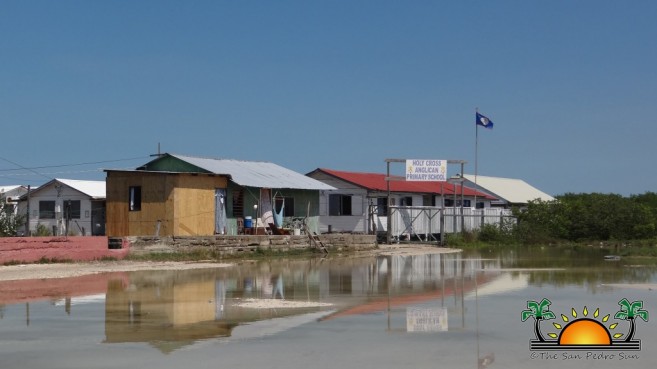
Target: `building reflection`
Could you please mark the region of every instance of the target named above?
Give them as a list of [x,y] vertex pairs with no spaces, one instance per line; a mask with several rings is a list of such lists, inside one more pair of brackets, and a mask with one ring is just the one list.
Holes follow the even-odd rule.
[[217,280],[213,274],[200,270],[190,271],[162,271],[155,273],[136,272],[131,274],[128,283],[120,280],[109,281],[105,303],[105,327],[106,343],[132,342],[147,342],[165,353],[199,340],[230,335],[231,330],[236,324],[222,319],[225,299],[225,289],[223,283]]

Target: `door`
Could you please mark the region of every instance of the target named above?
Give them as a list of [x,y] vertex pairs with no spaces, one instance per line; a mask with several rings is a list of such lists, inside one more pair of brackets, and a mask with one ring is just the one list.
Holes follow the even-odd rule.
[[217,188],[215,191],[215,234],[226,234],[226,190]]
[[101,236],[105,235],[106,219],[106,205],[105,201],[91,201],[91,232],[93,236]]

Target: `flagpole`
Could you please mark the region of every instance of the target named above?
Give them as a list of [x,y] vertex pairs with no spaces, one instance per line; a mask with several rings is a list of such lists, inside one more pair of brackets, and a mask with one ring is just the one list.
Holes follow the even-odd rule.
[[[476,211],[477,205],[477,193],[478,189],[477,185],[478,165],[478,128],[479,124],[475,123],[475,132],[476,130],[475,137],[475,185],[474,204],[474,208]],[[476,114],[478,114],[478,108],[476,108]]]

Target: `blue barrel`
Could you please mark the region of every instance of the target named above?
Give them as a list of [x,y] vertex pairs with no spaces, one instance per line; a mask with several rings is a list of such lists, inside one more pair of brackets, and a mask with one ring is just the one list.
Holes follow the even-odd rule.
[[244,227],[247,228],[252,228],[253,225],[251,216],[246,216],[244,220]]

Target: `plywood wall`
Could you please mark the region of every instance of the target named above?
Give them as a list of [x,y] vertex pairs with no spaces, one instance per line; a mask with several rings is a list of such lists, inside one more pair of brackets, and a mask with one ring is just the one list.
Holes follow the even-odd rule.
[[214,177],[198,175],[178,175],[173,197],[174,205],[174,215],[173,224],[175,235],[184,236],[213,235],[215,230],[215,188],[226,188],[226,180],[222,177]]
[[[159,226],[158,236],[204,235],[212,235],[214,231],[214,194],[216,188],[226,188],[227,181],[225,177],[213,175],[178,173],[140,172],[107,171],[107,235],[111,237],[132,236],[155,236]],[[141,186],[141,211],[129,211],[129,190],[130,186]]]

